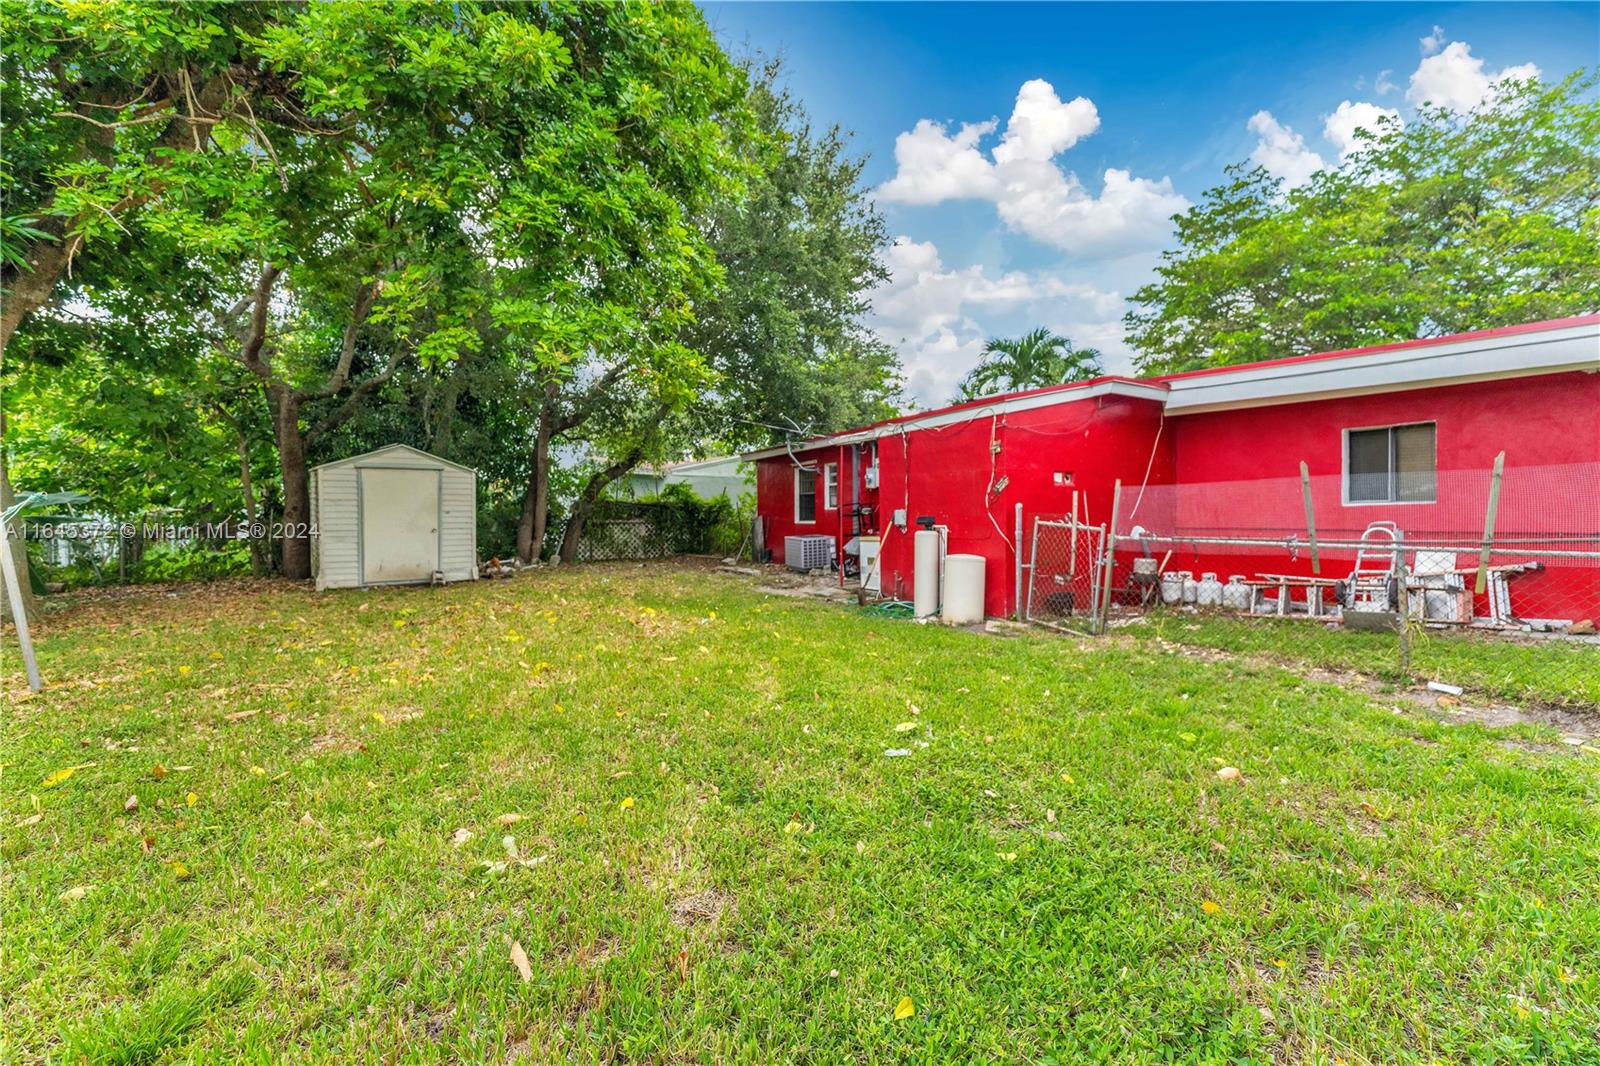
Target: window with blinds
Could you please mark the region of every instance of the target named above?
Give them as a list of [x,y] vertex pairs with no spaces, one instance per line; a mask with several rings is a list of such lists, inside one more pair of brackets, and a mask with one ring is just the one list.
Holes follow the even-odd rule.
[[1434,502],[1436,497],[1435,423],[1419,423],[1389,427],[1346,431],[1345,498],[1348,503]]

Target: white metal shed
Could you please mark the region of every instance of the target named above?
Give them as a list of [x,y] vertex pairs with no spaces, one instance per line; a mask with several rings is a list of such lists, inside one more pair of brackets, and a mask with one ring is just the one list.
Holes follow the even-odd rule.
[[476,542],[476,472],[407,445],[398,444],[317,466],[311,472],[312,567],[318,589],[473,579],[477,577]]

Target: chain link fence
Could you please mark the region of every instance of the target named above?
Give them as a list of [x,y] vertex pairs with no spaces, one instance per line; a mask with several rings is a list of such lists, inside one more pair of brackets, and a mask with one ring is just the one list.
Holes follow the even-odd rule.
[[1199,612],[1215,618],[1262,616],[1305,619],[1396,634],[1398,657],[1409,659],[1408,637],[1417,632],[1520,635],[1593,642],[1600,622],[1600,463],[1506,468],[1502,460],[1488,469],[1434,471],[1410,482],[1355,486],[1342,474],[1296,476],[1118,488],[1113,518],[1088,563],[1075,563],[1067,546],[1090,529],[1069,521],[1036,519],[1024,614],[1029,620],[1068,625],[1082,632],[1101,632],[1151,612]]
[[1105,531],[1103,527],[1084,525],[1075,521],[1037,519],[1033,528],[1030,557],[1032,561],[1023,607],[1023,615],[1027,620],[1078,633],[1093,632],[1097,625],[1097,603],[1101,588],[1102,559]]

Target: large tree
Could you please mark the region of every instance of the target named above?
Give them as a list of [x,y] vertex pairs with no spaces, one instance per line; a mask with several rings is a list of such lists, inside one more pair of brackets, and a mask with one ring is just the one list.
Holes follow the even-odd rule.
[[1070,339],[1042,327],[1015,338],[993,338],[987,342],[978,363],[961,382],[956,400],[961,402],[1003,392],[1042,387],[1089,379],[1102,374],[1101,354],[1094,348],[1076,348]]
[[1557,85],[1502,84],[1490,100],[1467,115],[1426,105],[1408,122],[1385,121],[1366,133],[1364,147],[1296,189],[1242,163],[1229,169],[1229,179],[1177,220],[1177,247],[1163,256],[1156,281],[1138,291],[1126,320],[1141,371],[1166,372],[1466,331],[1600,309],[1600,109],[1593,76],[1575,75]]
[[840,429],[892,415],[900,384],[898,358],[863,322],[871,290],[888,278],[880,256],[889,236],[862,175],[867,159],[851,152],[850,135],[837,125],[818,129],[783,85],[779,62],[748,62],[750,110],[755,120],[737,146],[752,166],[741,193],[718,198],[699,220],[726,275],[724,283],[696,308],[695,320],[683,331],[682,342],[702,354],[718,380],[697,402],[684,431],[705,450],[730,449],[769,442],[775,425],[798,425],[816,433]]

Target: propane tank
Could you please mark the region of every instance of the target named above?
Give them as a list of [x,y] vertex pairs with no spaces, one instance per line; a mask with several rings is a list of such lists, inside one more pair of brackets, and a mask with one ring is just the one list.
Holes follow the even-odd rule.
[[1196,604],[1198,596],[1198,584],[1190,571],[1180,571],[1182,578],[1182,602],[1186,604]]
[[929,528],[918,530],[914,536],[914,576],[913,595],[914,617],[919,618],[934,617],[939,609],[941,533]]
[[1250,588],[1244,584],[1245,579],[1244,575],[1231,575],[1222,591],[1222,603],[1224,607],[1237,610],[1246,610],[1250,604]]
[[1162,602],[1167,605],[1176,605],[1182,602],[1184,578],[1182,573],[1177,571],[1169,571],[1161,575],[1160,585]]
[[1222,602],[1223,587],[1215,572],[1205,572],[1197,587],[1197,605],[1202,607],[1213,606],[1220,606]]

